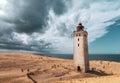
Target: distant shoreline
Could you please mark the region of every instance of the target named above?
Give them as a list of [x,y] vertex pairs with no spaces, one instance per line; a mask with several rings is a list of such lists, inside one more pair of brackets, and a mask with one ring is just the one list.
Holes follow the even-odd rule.
[[[120,54],[89,54],[89,60],[96,60],[109,61],[120,62]],[[40,53],[34,53],[20,52],[0,52],[0,54],[5,53],[19,53],[28,54],[32,54],[44,56],[56,58],[66,59],[71,60],[73,59],[73,54],[52,54],[44,53],[46,54]]]

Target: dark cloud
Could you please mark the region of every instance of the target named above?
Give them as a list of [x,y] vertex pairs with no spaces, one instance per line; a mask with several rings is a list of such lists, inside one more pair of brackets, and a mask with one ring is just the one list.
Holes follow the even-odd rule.
[[49,52],[48,48],[52,50],[50,46],[51,46],[51,43],[47,42],[43,40],[35,41],[34,38],[34,36],[28,45],[25,45],[21,40],[14,38],[15,34],[14,36],[13,32],[19,33],[23,33],[28,34],[31,36],[31,34],[35,32],[43,34],[46,29],[47,22],[48,18],[48,15],[51,8],[57,15],[60,15],[64,13],[65,11],[65,5],[63,1],[64,0],[7,0],[9,4],[4,8],[2,9],[0,5],[0,10],[6,11],[4,12],[9,15],[7,16],[0,16],[0,48],[4,49],[19,50],[27,50],[32,51],[30,50],[37,51],[43,51]]
[[[49,49],[53,50],[52,49],[54,48],[48,47],[52,44],[46,42],[42,40],[37,43],[33,41],[32,43],[31,41],[31,44],[26,45],[21,42],[16,40],[17,41],[9,39],[8,41],[0,41],[0,48],[3,49],[15,50],[19,50],[32,51],[41,52],[45,52],[50,53],[50,50]],[[11,40],[11,41],[10,42],[10,40]]]
[[[20,13],[19,18],[16,17],[15,21],[14,19],[15,26],[16,24],[15,30],[20,33],[24,32],[25,33],[32,33],[38,31],[36,32],[40,31],[38,32],[43,33],[45,29],[45,27],[47,24],[49,10],[52,9],[56,12],[55,13],[59,15],[63,13],[65,9],[65,4],[64,6],[63,0],[55,1],[57,0],[29,0],[29,3],[28,0],[25,0],[24,3],[25,4],[27,5],[24,5]],[[20,7],[23,5],[19,6]]]
[[[0,19],[1,20],[6,23],[14,24],[15,26],[11,28],[14,28],[16,32],[22,33],[26,33],[41,32],[39,33],[44,32],[45,28],[45,27],[47,24],[49,10],[51,9],[58,15],[60,15],[64,13],[66,8],[64,3],[63,0],[28,0],[30,1],[26,0],[9,0],[8,3],[9,3],[11,7],[9,8],[8,6],[7,10],[9,10],[8,12],[9,16],[7,17],[1,16]],[[7,27],[9,26],[5,26],[3,27]],[[7,11],[6,12],[7,14]]]
[[64,3],[66,3],[62,1],[64,0],[51,0],[52,2],[52,4],[51,5],[55,13],[58,15],[65,13],[67,10]]

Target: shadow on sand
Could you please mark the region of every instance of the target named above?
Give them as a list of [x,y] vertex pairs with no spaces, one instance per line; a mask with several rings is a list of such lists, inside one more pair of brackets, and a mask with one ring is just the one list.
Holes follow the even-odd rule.
[[105,73],[105,72],[100,70],[98,71],[94,70],[90,70],[86,73],[94,74],[100,76],[104,76],[113,75],[111,74]]

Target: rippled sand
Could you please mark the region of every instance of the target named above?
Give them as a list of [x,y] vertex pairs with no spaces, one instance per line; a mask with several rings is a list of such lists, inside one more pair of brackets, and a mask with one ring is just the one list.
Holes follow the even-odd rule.
[[86,73],[81,73],[76,71],[74,67],[73,61],[71,60],[60,59],[51,57],[44,56],[38,55],[29,54],[21,53],[1,53],[0,56],[0,83],[31,83],[35,82],[40,83],[120,83],[120,63],[107,61],[90,61],[90,72]]

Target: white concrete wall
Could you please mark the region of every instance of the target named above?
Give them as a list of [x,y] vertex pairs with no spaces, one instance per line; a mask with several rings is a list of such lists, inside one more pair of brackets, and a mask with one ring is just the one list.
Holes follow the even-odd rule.
[[[87,32],[85,31],[81,31],[83,32],[74,32],[74,56],[73,59],[74,57],[74,62],[77,68],[78,65],[79,67],[80,65],[80,67],[83,73],[84,72],[88,70],[89,70],[89,66],[88,53],[88,48],[87,37]],[[75,35],[79,34],[81,35],[79,36],[80,35],[76,36]],[[78,40],[79,37],[79,42]],[[84,36],[85,34],[86,36]],[[79,43],[79,47],[78,45]]]

